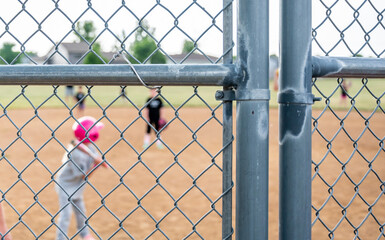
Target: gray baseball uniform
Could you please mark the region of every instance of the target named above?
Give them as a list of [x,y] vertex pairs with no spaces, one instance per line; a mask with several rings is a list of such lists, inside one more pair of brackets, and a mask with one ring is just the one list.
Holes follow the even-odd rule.
[[[73,208],[77,224],[77,228],[81,237],[84,237],[89,234],[88,228],[85,224],[86,216],[86,211],[83,199],[83,192],[86,185],[85,181],[83,178],[88,171],[94,166],[94,161],[90,156],[78,149],[74,149],[70,154],[69,159],[67,152],[63,157],[63,164],[62,169],[58,173],[56,189],[59,196],[60,214],[58,220],[57,240],[68,239],[65,236],[67,233],[70,221],[72,210]],[[92,152],[96,154],[98,152],[91,144],[89,147]],[[73,145],[70,145],[68,149],[72,149]]]

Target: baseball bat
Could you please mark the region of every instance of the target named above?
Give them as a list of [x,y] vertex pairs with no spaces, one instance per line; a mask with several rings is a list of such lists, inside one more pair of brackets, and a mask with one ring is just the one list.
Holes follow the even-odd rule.
[[[71,143],[75,148],[76,145],[78,149],[84,153],[85,153],[95,160],[99,160],[100,159],[99,156],[92,152],[89,148],[89,147],[82,143],[76,140],[72,140]],[[100,165],[107,168],[109,166],[104,162]]]

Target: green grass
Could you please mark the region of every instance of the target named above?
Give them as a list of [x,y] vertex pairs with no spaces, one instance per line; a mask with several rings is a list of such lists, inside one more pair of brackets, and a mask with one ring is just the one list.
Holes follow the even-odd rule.
[[[380,104],[384,110],[385,106],[385,97],[380,98],[385,92],[385,79],[368,79],[368,81],[363,83],[361,79],[345,79],[345,81],[351,82],[351,86],[348,91],[349,96],[354,99],[356,107],[361,111],[372,111],[378,106],[377,99],[381,102]],[[337,79],[320,78],[316,80],[315,85],[312,90],[312,93],[317,97],[322,97],[322,101],[318,102],[313,105],[313,109],[324,109],[326,105],[325,101],[328,99],[330,107],[334,110],[339,110],[348,109],[351,107],[351,103],[350,103],[352,99],[348,98],[346,103],[341,102],[341,89],[338,84]],[[271,95],[270,106],[273,107],[277,107],[277,92],[271,90]],[[271,84],[271,88],[272,90],[272,82]]]
[[[65,87],[61,86],[57,88],[50,86],[29,86],[25,87],[17,86],[0,86],[0,103],[3,108],[12,109],[21,109],[34,107],[51,108],[55,108],[64,107],[65,97]],[[196,107],[203,106],[207,104],[211,106],[216,106],[220,103],[215,100],[215,92],[222,87],[199,87],[196,89],[192,87],[179,87],[169,86],[162,88],[161,94],[176,108],[183,104],[190,107]],[[120,98],[121,88],[117,86],[95,86],[89,89],[83,88],[83,92],[89,92],[91,96],[87,96],[86,101],[86,106],[95,106],[99,105],[104,108],[110,105],[114,107],[128,106],[132,104],[126,99]],[[139,107],[144,105],[149,95],[149,90],[142,86],[128,86],[125,91],[127,97],[132,103]],[[72,107],[74,103],[68,105]]]
[[385,92],[385,79],[370,79],[366,80],[358,79],[345,79],[350,87],[348,90],[348,98],[346,102],[341,101],[341,90],[336,79],[317,79],[315,86],[321,91],[324,96],[322,96],[317,89],[313,87],[313,94],[318,97],[322,97],[323,101],[314,103],[314,108],[324,108],[326,104],[324,103],[327,98],[330,100],[330,104],[331,108],[336,109],[346,109],[351,107],[351,101],[353,101],[355,106],[361,111],[373,111],[377,107],[379,103],[382,108],[385,108],[385,103],[384,105],[385,98],[381,96],[383,96]]
[[[17,86],[0,86],[0,104],[8,109],[19,109],[35,107],[52,108],[64,107],[64,93],[65,87],[61,86],[57,88],[50,86],[29,86],[25,87]],[[215,99],[215,92],[222,87],[200,87],[196,88],[183,86],[182,87],[172,86],[162,87],[162,95],[176,108],[183,105],[190,107],[201,107],[207,104],[213,107],[219,104]],[[349,93],[355,100],[355,105],[359,110],[368,111],[372,111],[376,108],[378,99],[381,101],[381,106],[385,108],[383,97],[379,98],[385,93],[385,79],[369,79],[365,85],[361,79],[349,79],[351,86]],[[128,101],[119,98],[121,88],[117,86],[94,86],[88,90],[83,88],[84,91],[89,91],[95,101],[88,96],[86,102],[87,107],[97,106],[97,103],[104,108],[111,104],[111,107],[119,107],[132,105]],[[339,87],[336,79],[317,79],[315,84],[322,93],[329,98],[331,107],[336,110],[347,109],[350,107],[350,98],[346,104],[341,103],[340,96],[341,91]],[[126,95],[135,105],[139,107],[143,106],[149,94],[149,90],[142,86],[128,86],[126,89]],[[272,90],[271,95],[270,106],[274,108],[278,107],[277,100],[277,92]],[[322,109],[326,106],[324,96],[322,102],[316,102],[313,106],[314,109]],[[321,96],[317,89],[313,87],[313,94],[317,96]],[[73,102],[70,106],[72,108]]]

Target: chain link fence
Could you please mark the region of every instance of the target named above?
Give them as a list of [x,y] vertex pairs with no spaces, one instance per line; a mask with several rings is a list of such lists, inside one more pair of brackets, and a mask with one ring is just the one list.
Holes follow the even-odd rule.
[[[133,63],[157,63],[163,54],[167,62],[178,63],[184,63],[198,60],[202,63],[215,63],[220,62],[225,54],[232,50],[232,46],[222,52],[223,26],[223,10],[231,6],[232,1],[225,7],[221,1],[158,1],[146,0],[139,4],[123,1],[106,4],[102,1],[84,1],[80,3],[74,2],[51,1],[47,0],[42,4],[38,4],[33,1],[15,1],[4,6],[0,20],[2,31],[0,35],[2,43],[12,43],[16,56],[5,58],[3,53],[1,58],[2,64],[15,64],[21,62],[36,64],[76,64],[83,63],[87,58],[92,56],[102,63],[123,63],[114,57],[113,53],[123,53],[132,58]],[[134,50],[139,46],[134,44],[135,40],[143,40],[150,45],[149,50],[140,54]],[[183,47],[183,41],[189,41],[191,47],[185,50],[184,55],[180,54]]]
[[[36,85],[25,78],[26,85],[1,85],[0,90],[0,126],[3,137],[0,142],[0,182],[1,202],[8,230],[1,233],[5,240],[12,234],[13,239],[54,239],[62,233],[65,239],[85,238],[87,232],[97,239],[231,239],[232,229],[222,227],[222,221],[232,222],[231,215],[224,216],[224,212],[232,214],[231,199],[223,197],[230,194],[232,187],[222,187],[222,183],[232,179],[223,179],[224,175],[232,177],[223,166],[232,157],[223,160],[224,150],[232,143],[232,138],[222,142],[222,131],[225,126],[222,120],[223,104],[213,99],[217,87],[197,85],[214,85],[205,83],[205,79],[181,86],[170,86],[158,87],[155,95],[150,96],[149,90],[138,81],[120,86],[107,80],[84,86],[74,86],[73,90],[84,94],[78,101],[68,94],[66,79],[57,85]],[[132,63],[133,71],[141,64],[219,64],[232,57],[233,44],[222,44],[224,38],[233,39],[224,31],[223,18],[233,18],[223,14],[232,6],[232,0],[225,5],[220,1],[142,1],[138,3],[130,1],[115,1],[107,3],[103,1],[27,1],[11,1],[0,9],[0,60],[2,71],[6,72],[20,66],[103,64],[99,66],[122,64]],[[76,149],[81,149],[82,143],[69,144],[74,137],[72,127],[84,115],[95,117],[96,123],[104,123],[98,141],[93,142],[87,131],[87,140],[91,140],[89,147],[109,167],[103,168],[97,165],[88,172],[74,159]],[[58,179],[63,169],[70,166],[81,174],[85,181],[71,194],[66,192],[64,203],[59,207],[58,191],[65,190]],[[166,125],[157,129],[148,118],[148,106],[159,98],[164,106],[161,115],[168,121]],[[70,219],[68,230],[62,228],[59,218],[67,208],[71,208],[81,220]],[[84,186],[84,210],[78,203],[76,192],[81,192]],[[149,138],[145,134],[147,127],[152,131]],[[165,77],[175,77],[171,71],[166,73]],[[81,105],[81,100],[85,100],[85,109]],[[159,80],[156,85],[164,85]],[[62,76],[57,76],[58,82]]]
[[[312,213],[312,235],[314,239],[381,239],[385,238],[384,229],[384,211],[385,207],[384,188],[384,162],[385,158],[384,139],[384,133],[385,107],[383,102],[385,91],[384,79],[328,78],[313,78],[313,94],[322,97],[322,102],[316,103],[313,108],[313,132]],[[347,57],[355,57],[355,62],[360,62],[360,57],[383,58],[385,50],[383,42],[385,31],[383,17],[385,6],[383,1],[332,1],[318,0],[313,2],[313,55]]]

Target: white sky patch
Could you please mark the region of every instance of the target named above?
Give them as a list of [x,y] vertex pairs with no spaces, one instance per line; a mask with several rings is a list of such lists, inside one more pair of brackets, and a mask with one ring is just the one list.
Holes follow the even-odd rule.
[[[159,5],[156,0],[125,1],[123,6],[121,0],[92,0],[90,7],[87,0],[63,0],[55,2],[51,0],[29,0],[24,4],[25,12],[20,1],[7,1],[0,9],[0,43],[11,42],[16,44],[15,50],[20,50],[21,46],[27,51],[36,52],[40,55],[45,55],[56,44],[60,42],[72,42],[78,39],[72,31],[72,25],[78,21],[92,20],[97,28],[98,42],[102,43],[103,51],[111,51],[120,46],[119,40],[123,41],[123,31],[128,37],[125,42],[126,50],[133,40],[138,19],[144,18],[155,31],[154,36],[164,51],[168,54],[177,54],[181,52],[184,40],[190,40],[197,41],[199,49],[206,54],[218,57],[222,55],[222,31],[223,27],[222,0],[199,0],[195,3],[191,0],[161,0]],[[362,1],[351,0],[350,5],[345,1],[323,0],[323,4],[318,0],[313,0],[313,15],[312,24],[316,31],[316,40],[313,44],[313,55],[350,56],[355,52],[365,56],[377,56],[383,53],[385,49],[385,23],[381,16],[385,8],[385,1],[381,0]],[[269,22],[270,30],[270,53],[279,55],[279,0],[270,0]],[[234,7],[234,41],[236,41],[236,1]],[[354,8],[358,10],[359,14],[355,13]]]

